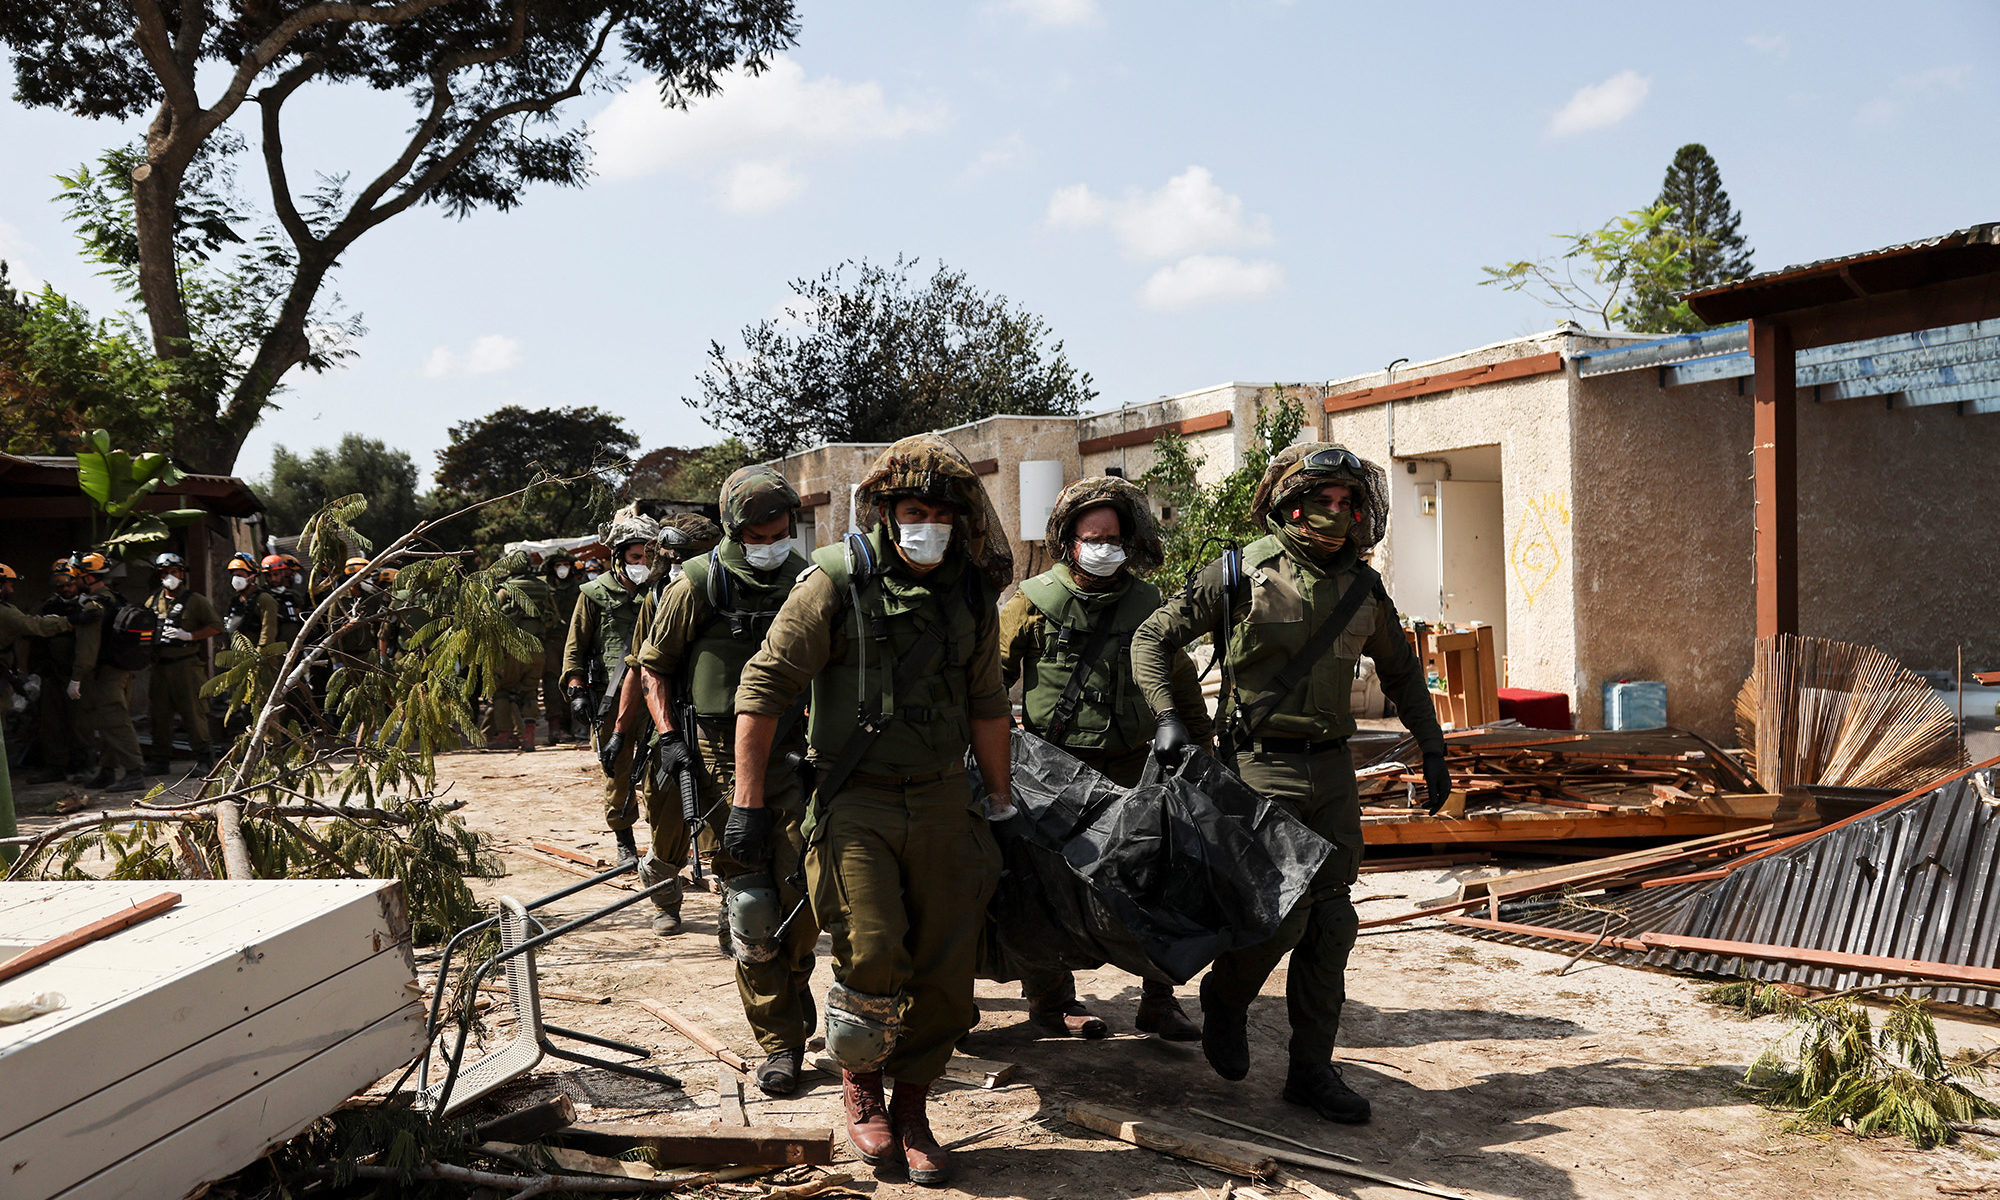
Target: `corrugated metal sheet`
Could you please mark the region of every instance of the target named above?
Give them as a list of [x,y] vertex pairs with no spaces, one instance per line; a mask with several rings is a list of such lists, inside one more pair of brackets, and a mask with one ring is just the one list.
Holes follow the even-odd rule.
[[[1992,770],[1957,780],[1878,815],[1841,827],[1777,855],[1741,866],[1722,880],[1679,884],[1590,898],[1585,902],[1619,912],[1610,933],[1627,937],[1652,932],[2000,968],[2000,808],[1984,800],[1977,779],[1992,793]],[[1599,954],[1617,961],[1837,990],[1884,982],[1895,976],[1686,952],[1660,951],[1645,953],[1599,950]],[[1501,906],[1502,919],[1593,935],[1606,928],[1606,915],[1544,896]],[[1940,985],[1931,995],[1944,1001],[2000,1010],[2000,992]],[[1491,939],[1559,952],[1580,950],[1577,944],[1522,935],[1466,930]]]

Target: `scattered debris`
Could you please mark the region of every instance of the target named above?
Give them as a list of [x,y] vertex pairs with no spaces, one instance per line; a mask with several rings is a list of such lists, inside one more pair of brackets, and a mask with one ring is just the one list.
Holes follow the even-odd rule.
[[779,1126],[711,1127],[696,1128],[621,1122],[576,1123],[550,1135],[550,1141],[597,1154],[616,1156],[635,1150],[651,1150],[661,1164],[826,1164],[832,1162],[832,1128],[791,1128]]
[[1765,791],[1782,792],[1799,785],[1907,788],[1920,787],[1966,765],[1955,715],[1931,685],[1877,648],[1826,639],[1784,635],[1758,641],[1753,668],[1735,703],[1739,742],[1746,750]]

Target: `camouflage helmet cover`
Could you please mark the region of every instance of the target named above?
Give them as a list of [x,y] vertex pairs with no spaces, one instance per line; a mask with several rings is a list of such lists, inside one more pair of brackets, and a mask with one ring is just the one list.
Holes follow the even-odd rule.
[[658,540],[660,533],[659,524],[654,519],[639,512],[636,504],[628,504],[615,512],[610,520],[602,529],[600,539],[616,555],[623,546],[633,542],[651,544]]
[[[1273,456],[1253,495],[1251,514],[1253,522],[1262,527],[1274,511],[1303,492],[1330,482],[1346,485],[1353,490],[1352,504],[1356,522],[1350,541],[1362,552],[1374,547],[1386,533],[1387,505],[1386,474],[1382,468],[1335,444],[1317,441],[1292,445]],[[1339,460],[1329,465],[1323,465],[1327,459]]]
[[909,497],[953,505],[958,511],[955,522],[971,560],[994,588],[1004,588],[1013,581],[1013,555],[1002,524],[976,472],[961,451],[938,434],[924,433],[901,439],[882,451],[858,485],[858,498],[874,503],[878,511],[868,520],[871,528],[899,498]]
[[1087,510],[1108,505],[1119,514],[1123,527],[1128,569],[1140,575],[1155,570],[1164,563],[1164,550],[1155,520],[1144,491],[1129,480],[1113,476],[1097,476],[1082,479],[1067,485],[1059,495],[1049,517],[1046,534],[1049,551],[1063,561],[1070,561],[1069,545],[1077,519]]
[[730,537],[738,537],[745,526],[758,524],[795,513],[800,506],[800,498],[777,468],[763,463],[744,467],[732,473],[721,486],[719,497],[719,507],[722,525]]
[[666,515],[659,522],[658,546],[671,560],[684,562],[712,550],[722,540],[723,530],[716,523],[696,514],[683,513]]

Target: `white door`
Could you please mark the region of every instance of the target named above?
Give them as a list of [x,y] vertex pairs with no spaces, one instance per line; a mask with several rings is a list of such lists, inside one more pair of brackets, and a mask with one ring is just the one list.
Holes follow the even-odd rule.
[[1464,624],[1476,621],[1494,626],[1496,654],[1504,657],[1507,652],[1506,627],[1506,583],[1501,486],[1499,482],[1459,482],[1444,480],[1438,482],[1437,538],[1440,618],[1447,623]]

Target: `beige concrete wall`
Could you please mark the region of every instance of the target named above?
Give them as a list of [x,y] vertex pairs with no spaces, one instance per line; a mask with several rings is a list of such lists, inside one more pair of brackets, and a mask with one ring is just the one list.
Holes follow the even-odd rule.
[[[1191,450],[1203,459],[1197,474],[1199,481],[1212,485],[1236,469],[1254,438],[1257,415],[1277,395],[1274,384],[1228,383],[1083,417],[1078,423],[1078,442],[1207,415],[1226,410],[1232,413],[1231,425],[1186,436]],[[1087,475],[1104,474],[1110,467],[1120,467],[1127,478],[1137,480],[1153,467],[1155,458],[1152,441],[1141,445],[1083,455],[1082,468]]]
[[1022,538],[1021,519],[1020,463],[1028,461],[1051,460],[1062,462],[1064,484],[1080,479],[1078,418],[998,416],[940,432],[975,463],[990,459],[997,461],[996,469],[980,478],[995,507],[1014,554],[1016,582],[1026,579],[1050,566],[1045,546],[1039,544],[1046,521],[1037,522],[1033,541]]
[[1750,466],[1752,408],[1733,380],[1662,390],[1655,370],[1640,370],[1576,381],[1572,444],[1575,467],[1570,511],[1577,654],[1573,713],[1585,728],[1603,725],[1602,684],[1624,678],[1665,681],[1669,722],[1729,745],[1735,744],[1733,702],[1750,665],[1754,636],[1752,560],[1754,524]]
[[[808,510],[810,524],[807,549],[827,545],[839,539],[850,526],[850,488],[863,477],[868,467],[888,444],[845,443],[821,445],[786,457],[776,464],[801,497],[823,492],[828,494],[828,502]],[[802,533],[808,533],[802,520]]]
[[2000,414],[1960,416],[1954,405],[1888,408],[1883,397],[1813,402],[1809,390],[1799,395],[1800,617],[1802,633],[1877,645],[1912,669],[1951,670],[1962,642],[1968,671],[2000,669]]

